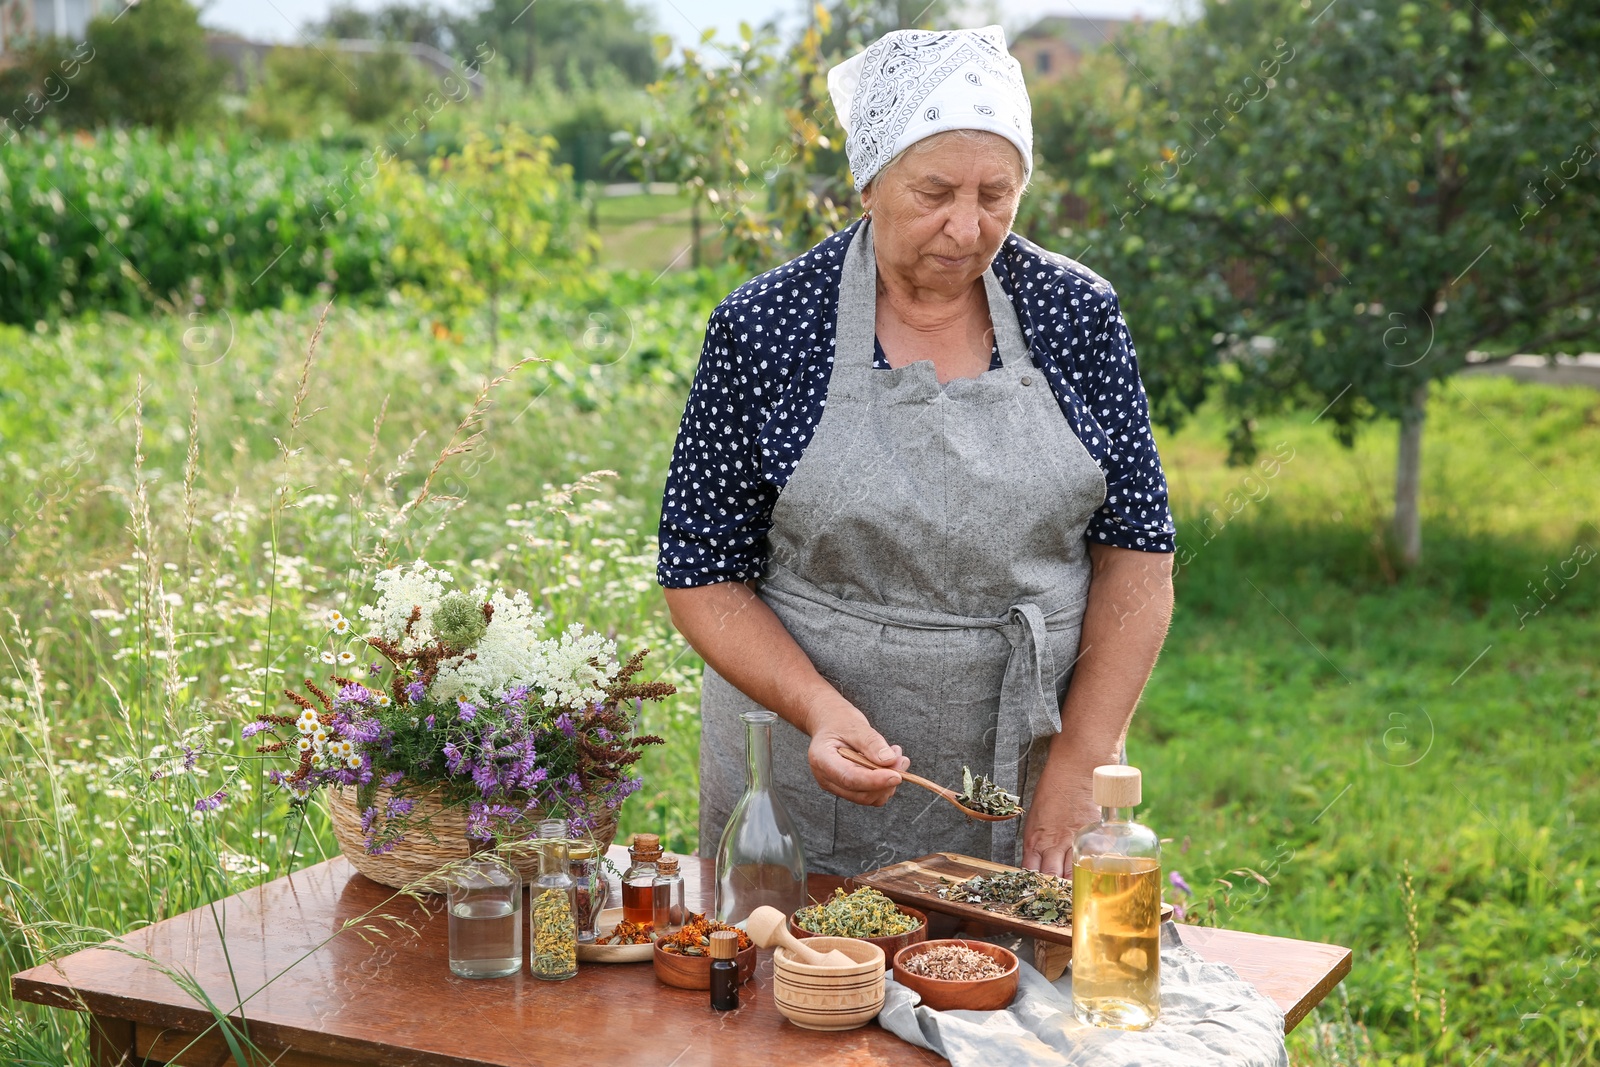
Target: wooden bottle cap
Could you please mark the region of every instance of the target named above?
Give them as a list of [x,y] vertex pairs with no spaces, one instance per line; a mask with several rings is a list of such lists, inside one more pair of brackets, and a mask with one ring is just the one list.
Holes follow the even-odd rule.
[[1109,808],[1129,808],[1137,806],[1141,800],[1141,773],[1137,768],[1120,765],[1105,765],[1096,768],[1093,773],[1093,801],[1097,806]]
[[736,959],[738,951],[738,935],[736,931],[726,930],[714,931],[710,936],[710,954],[712,959]]
[[663,857],[657,864],[659,874],[664,876],[677,875],[679,868],[679,859],[675,857]]
[[633,836],[629,851],[637,858],[642,859],[653,856],[659,857],[662,852],[659,836],[655,834],[643,833],[637,833]]

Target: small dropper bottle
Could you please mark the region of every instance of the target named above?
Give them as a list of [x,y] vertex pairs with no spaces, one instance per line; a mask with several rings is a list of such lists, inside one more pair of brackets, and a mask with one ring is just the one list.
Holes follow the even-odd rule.
[[1094,769],[1093,799],[1102,809],[1101,820],[1079,832],[1073,851],[1072,989],[1075,1015],[1081,1022],[1107,1028],[1142,1030],[1155,1023],[1159,1011],[1160,843],[1154,831],[1132,820],[1133,809],[1141,800],[1141,775],[1136,768],[1109,764]]
[[719,930],[710,934],[710,952],[712,960],[710,971],[710,1002],[712,1009],[720,1011],[736,1010],[739,1006],[738,966],[736,960],[738,949],[738,933],[731,930]]

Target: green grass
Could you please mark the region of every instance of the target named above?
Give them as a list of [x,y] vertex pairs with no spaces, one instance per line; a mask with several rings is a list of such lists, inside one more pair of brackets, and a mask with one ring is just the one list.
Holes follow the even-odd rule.
[[[654,651],[655,670],[682,688],[645,721],[670,742],[647,757],[647,788],[624,808],[624,830],[656,829],[679,851],[694,847],[698,661],[669,627],[652,574],[656,503],[707,310],[728,282],[677,275],[597,283],[578,302],[531,309],[504,324],[503,352],[550,357],[496,390],[481,445],[443,460],[428,500],[406,509],[475,397],[488,359],[481,334],[442,340],[407,310],[333,310],[296,419],[296,395],[314,308],[236,315],[221,359],[183,343],[192,322],[176,318],[81,320],[48,333],[0,333],[0,603],[0,665],[0,944],[6,973],[319,859],[333,847],[323,819],[290,822],[235,738],[257,704],[299,673],[314,611],[348,606],[380,559],[419,555],[533,590],[558,622],[576,618]],[[1147,772],[1145,819],[1170,839],[1166,862],[1196,890],[1191,912],[1232,927],[1347,944],[1356,952],[1352,977],[1290,1040],[1295,1063],[1573,1064],[1596,1060],[1598,983],[1591,945],[1600,873],[1594,745],[1600,559],[1580,566],[1533,616],[1528,585],[1558,571],[1580,542],[1598,550],[1600,394],[1479,378],[1436,390],[1425,445],[1425,565],[1400,574],[1379,537],[1393,458],[1393,427],[1376,427],[1346,452],[1308,415],[1258,427],[1268,455],[1282,443],[1273,477],[1225,467],[1222,420],[1210,414],[1162,441],[1185,549],[1174,627],[1130,737],[1130,758]],[[80,1017],[0,1001],[0,1061],[84,1063],[86,1038]],[[602,493],[558,509],[549,491],[600,467],[618,472]],[[193,799],[226,784],[230,805],[202,822],[188,816]],[[170,768],[184,739],[205,753],[193,774]]]
[[596,213],[601,226],[620,226],[659,219],[663,216],[680,216],[687,221],[689,206],[687,196],[682,194],[670,195],[644,193],[624,196],[603,196],[597,201]]

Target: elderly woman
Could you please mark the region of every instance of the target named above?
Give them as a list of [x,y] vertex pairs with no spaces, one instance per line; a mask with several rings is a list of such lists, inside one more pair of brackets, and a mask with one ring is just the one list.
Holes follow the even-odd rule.
[[[1069,874],[1074,833],[1098,814],[1090,799],[1092,768],[1114,761],[1169,624],[1173,525],[1132,346],[1113,289],[1091,270],[1009,233],[1032,167],[1031,104],[999,26],[978,30],[892,32],[828,76],[864,213],[852,226],[736,290],[714,310],[675,449],[662,510],[659,574],[675,624],[707,663],[702,696],[701,843],[710,852],[745,785],[742,712],[760,706],[776,712],[772,769],[781,800],[797,822],[810,869],[846,875],[942,849]],[[906,768],[958,787],[965,766],[1024,798],[1024,822],[975,822],[925,791],[896,789]],[[848,746],[879,766],[866,770],[839,754]]]

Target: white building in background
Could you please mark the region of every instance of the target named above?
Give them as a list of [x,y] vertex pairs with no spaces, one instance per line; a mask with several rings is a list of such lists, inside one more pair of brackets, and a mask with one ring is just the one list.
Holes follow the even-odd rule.
[[33,37],[61,37],[80,39],[84,37],[89,23],[95,16],[122,10],[124,0],[0,0],[0,66],[4,61],[4,56],[24,40]]

